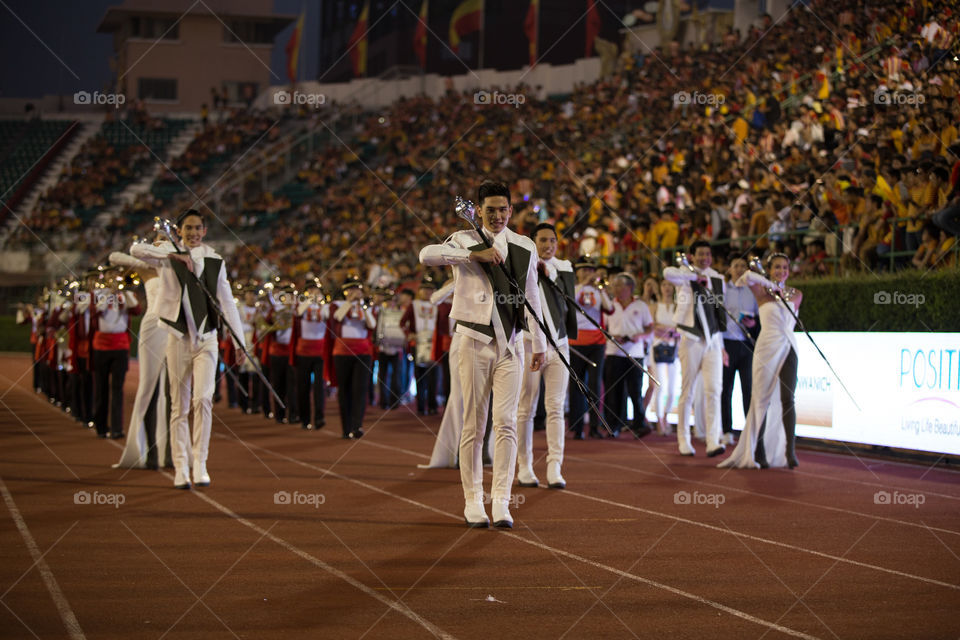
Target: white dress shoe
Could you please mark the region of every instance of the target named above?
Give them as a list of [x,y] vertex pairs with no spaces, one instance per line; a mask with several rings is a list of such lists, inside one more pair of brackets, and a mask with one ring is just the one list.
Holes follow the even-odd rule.
[[513,528],[513,519],[509,511],[508,502],[500,501],[494,501],[492,508],[492,512],[493,526],[499,528]]
[[469,502],[465,504],[464,515],[466,525],[471,528],[487,528],[489,525],[489,518],[486,513],[484,506],[481,502]]
[[210,477],[206,469],[205,464],[195,463],[192,469],[194,484],[199,487],[208,487],[211,483]]
[[552,462],[548,464],[547,471],[547,480],[549,488],[564,489],[566,485],[565,479],[561,476],[560,465],[558,462]]
[[190,489],[191,486],[189,478],[189,472],[185,469],[178,469],[175,474],[174,488],[179,489]]
[[535,487],[539,486],[539,482],[534,473],[531,467],[520,467],[518,470],[517,477],[518,485],[522,487]]

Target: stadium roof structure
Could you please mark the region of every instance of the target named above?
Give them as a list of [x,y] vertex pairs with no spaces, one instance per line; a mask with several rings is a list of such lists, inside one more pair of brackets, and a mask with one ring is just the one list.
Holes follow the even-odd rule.
[[207,0],[200,2],[193,0],[165,0],[161,2],[154,0],[125,0],[123,4],[108,8],[97,29],[97,33],[111,33],[120,28],[127,17],[147,15],[156,16],[215,16],[221,18],[234,18],[255,19],[261,22],[270,22],[278,32],[298,18],[296,15],[278,14],[272,10],[272,2],[268,0]]

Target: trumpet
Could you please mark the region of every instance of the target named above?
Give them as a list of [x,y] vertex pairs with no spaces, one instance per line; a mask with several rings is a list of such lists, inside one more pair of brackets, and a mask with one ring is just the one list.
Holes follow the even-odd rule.
[[[772,297],[779,297],[788,302],[795,298],[797,294],[797,289],[790,287],[773,288],[769,287],[765,287],[766,292]],[[748,263],[750,270],[770,280],[764,269],[760,260],[757,256],[751,256]]]
[[594,285],[598,289],[602,291],[610,286],[609,279],[610,278],[597,276],[594,280]]
[[682,268],[688,269],[690,271],[699,275],[700,271],[692,265],[690,264],[688,255],[681,251],[677,251],[675,255],[675,263],[677,267]]

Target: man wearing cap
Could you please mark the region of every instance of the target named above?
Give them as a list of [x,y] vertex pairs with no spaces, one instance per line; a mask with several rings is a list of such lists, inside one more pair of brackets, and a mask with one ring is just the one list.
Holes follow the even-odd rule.
[[99,437],[123,438],[123,387],[130,356],[130,341],[129,336],[130,316],[141,314],[141,305],[134,293],[108,280],[104,286],[93,293],[92,309],[93,315],[92,369],[94,377],[94,423]]
[[[566,483],[561,473],[564,447],[564,407],[569,381],[569,372],[556,351],[548,351],[543,366],[537,371],[525,370],[517,417],[518,427],[518,482],[520,486],[535,487],[539,482],[533,471],[532,439],[534,418],[539,398],[542,378],[544,385],[544,404],[546,412],[547,470],[547,483],[550,488],[565,489]],[[567,297],[573,298],[575,292],[573,267],[570,262],[556,258],[558,239],[555,227],[547,222],[536,226],[532,235],[539,256],[539,281],[538,292],[546,326],[565,359],[569,362],[569,338],[577,338],[577,319],[575,309],[567,303]],[[524,331],[525,352],[532,355],[533,345],[530,331]]]
[[385,410],[399,408],[403,393],[401,382],[401,372],[403,354],[406,338],[401,325],[404,312],[399,303],[399,297],[389,290],[384,289],[382,293],[383,300],[377,314],[377,323],[375,344],[377,353],[379,397],[379,407]]
[[[324,410],[325,404],[325,390],[324,367],[325,340],[329,313],[322,287],[318,280],[306,282],[304,293],[299,297],[293,319],[293,346],[290,357],[290,364],[294,368],[297,391],[297,401],[302,428],[306,430],[321,429],[325,424]],[[314,399],[311,407],[311,391]]]
[[429,300],[438,287],[431,276],[425,276],[422,280],[415,299],[405,312],[400,325],[414,346],[414,357],[417,395],[417,407],[419,415],[432,415],[438,413],[437,397],[438,365],[432,358],[432,350],[433,336],[436,325],[437,307]]
[[373,338],[376,322],[372,308],[363,301],[363,284],[357,276],[349,276],[341,288],[345,299],[331,303],[328,320],[332,342],[327,348],[334,365],[335,383],[337,387],[343,439],[358,439],[364,435],[362,428],[372,370]]
[[[254,374],[255,370],[253,362],[245,361],[238,369],[238,379],[240,388],[247,393],[240,393],[238,400],[241,410],[246,414],[260,413],[261,383],[258,377]],[[243,288],[243,299],[238,308],[242,324],[246,344],[252,349],[257,342],[257,333],[256,328],[259,311],[257,303],[257,287],[251,283]]]
[[491,391],[493,395],[493,428],[495,437],[491,499],[494,527],[512,528],[514,522],[509,509],[517,452],[517,413],[524,363],[522,332],[524,325],[531,331],[532,343],[531,371],[543,366],[546,347],[545,337],[533,319],[528,318],[524,299],[541,323],[542,317],[539,296],[534,294],[538,287],[536,245],[529,239],[506,228],[512,213],[509,187],[501,182],[485,182],[479,187],[477,201],[486,243],[475,229],[455,232],[444,243],[423,247],[419,260],[426,266],[453,266],[455,280],[454,297],[450,317],[457,321],[456,332],[461,336],[459,372],[463,396],[463,428],[460,445],[460,469],[465,501],[465,523],[471,527],[487,527],[490,520],[485,511],[481,451]]
[[[191,463],[194,485],[209,486],[211,479],[206,467],[212,426],[212,403],[217,361],[217,324],[220,319],[210,295],[223,312],[222,320],[228,324],[238,340],[243,340],[243,328],[222,257],[202,241],[208,229],[203,214],[191,208],[178,218],[178,231],[186,253],[178,253],[172,243],[137,243],[131,249],[131,255],[158,269],[161,289],[158,299],[158,309],[161,321],[169,332],[166,353],[171,398],[170,417],[171,449],[175,471],[174,487],[180,489],[189,489]],[[187,419],[192,404],[194,418],[192,437]],[[238,347],[238,365],[245,359],[244,350]]]
[[584,257],[575,264],[577,283],[574,296],[579,306],[596,324],[592,323],[582,314],[577,315],[577,332],[568,341],[576,356],[570,362],[573,372],[585,385],[591,403],[576,384],[570,390],[570,427],[575,439],[584,440],[583,426],[585,413],[589,415],[591,437],[603,438],[599,428],[601,419],[599,414],[601,379],[603,370],[606,338],[596,326],[601,323],[602,311],[612,312],[613,306],[605,287],[596,280],[596,262]]

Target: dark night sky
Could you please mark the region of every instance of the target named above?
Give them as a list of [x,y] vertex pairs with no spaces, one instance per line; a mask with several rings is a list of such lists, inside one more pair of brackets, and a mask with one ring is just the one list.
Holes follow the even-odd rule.
[[[112,40],[110,34],[97,34],[96,28],[109,6],[121,4],[120,0],[0,0],[0,86],[0,97],[38,98],[50,94],[68,95],[82,89],[90,91],[104,88],[110,81],[109,59],[112,53]],[[313,77],[316,73],[317,60],[318,0],[274,0],[274,10],[278,13],[296,15],[306,5],[304,49],[300,52],[304,77]],[[285,54],[283,48],[292,30],[292,25],[278,35],[271,66],[278,77],[285,78]]]

